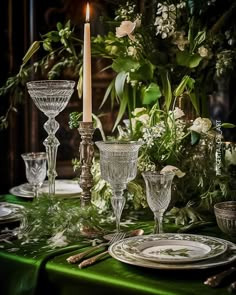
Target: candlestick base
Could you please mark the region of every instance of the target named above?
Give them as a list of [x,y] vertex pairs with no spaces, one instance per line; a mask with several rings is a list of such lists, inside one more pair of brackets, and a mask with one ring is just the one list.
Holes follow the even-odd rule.
[[91,204],[91,189],[93,185],[93,177],[91,173],[92,162],[94,155],[94,144],[92,140],[93,135],[94,131],[93,122],[80,122],[78,130],[81,136],[80,151],[80,160],[81,168],[80,181],[80,185],[82,189],[81,198],[81,206],[85,206]]

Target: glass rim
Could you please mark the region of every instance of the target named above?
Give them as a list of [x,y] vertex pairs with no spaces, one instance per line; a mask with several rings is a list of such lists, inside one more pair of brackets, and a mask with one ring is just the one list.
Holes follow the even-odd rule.
[[58,89],[59,86],[62,89],[73,89],[75,85],[75,81],[71,80],[36,80],[34,81],[30,81],[26,83],[28,89],[33,89],[31,90],[40,89],[45,89],[49,87]]
[[21,154],[22,158],[25,159],[47,159],[47,153],[45,152],[27,152],[29,153],[25,153]]
[[115,140],[113,141],[96,141],[95,144],[102,144],[107,145],[111,144],[111,145],[115,144],[120,145],[141,145],[144,143],[141,141],[121,141]]

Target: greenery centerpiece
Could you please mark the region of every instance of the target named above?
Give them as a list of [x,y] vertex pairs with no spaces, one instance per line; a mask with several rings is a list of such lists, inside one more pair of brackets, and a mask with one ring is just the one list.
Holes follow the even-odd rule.
[[[104,70],[112,69],[114,77],[108,86],[101,107],[110,98],[112,106],[118,103],[119,111],[113,129],[115,136],[121,139],[143,140],[144,144],[141,150],[139,161],[139,174],[137,179],[128,184],[127,197],[135,208],[146,207],[146,202],[143,181],[140,176],[141,171],[168,169],[175,169],[180,178],[175,178],[175,207],[173,211],[176,223],[185,224],[203,219],[199,212],[210,209],[214,203],[224,198],[228,198],[227,177],[223,175],[216,176],[214,164],[214,142],[217,132],[208,117],[208,93],[212,92],[215,86],[211,78],[220,79],[232,71],[236,61],[234,14],[236,7],[235,1],[227,0],[223,4],[218,0],[204,1],[184,0],[142,1],[143,6],[137,5],[137,1],[131,0],[119,3],[115,19],[108,22],[110,29],[108,35],[92,37],[92,55],[96,57],[107,59],[110,63]],[[14,109],[23,96],[25,83],[29,80],[30,74],[33,70],[41,76],[51,79],[59,78],[65,70],[70,70],[78,81],[78,94],[82,97],[82,51],[83,45],[68,20],[65,26],[58,22],[57,29],[42,36],[41,40],[33,43],[24,57],[19,73],[9,78],[0,91],[1,96],[10,94],[10,104],[6,114],[1,117],[1,127],[6,127],[9,112]],[[108,206],[111,192],[107,183],[100,178],[99,163],[94,162],[92,170],[94,176],[93,201],[99,207]],[[28,61],[42,46],[46,54],[32,65],[28,65]],[[72,113],[70,121],[71,127],[77,128],[80,114]],[[78,160],[72,160],[75,168],[79,167]],[[235,127],[231,124],[222,124],[221,127]],[[97,126],[102,126],[96,116]]]

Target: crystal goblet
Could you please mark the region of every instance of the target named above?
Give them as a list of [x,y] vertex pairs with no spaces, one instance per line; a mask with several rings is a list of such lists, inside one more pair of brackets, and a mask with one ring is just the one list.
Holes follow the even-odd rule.
[[65,108],[68,103],[70,98],[74,91],[75,82],[67,80],[43,80],[39,81],[32,81],[27,83],[28,91],[35,104],[38,108],[41,111],[49,118],[44,125],[44,128],[49,136],[44,140],[44,145],[46,149],[48,161],[48,169],[47,173],[49,186],[49,195],[55,195],[55,179],[57,175],[56,170],[56,166],[57,150],[60,143],[55,134],[59,128],[59,124],[54,118]]
[[47,161],[47,157],[46,153],[42,152],[38,152],[40,153],[25,153],[21,155],[24,161],[25,165],[26,177],[30,185],[32,185],[34,196],[34,197],[38,198],[38,190],[42,185],[46,177],[46,173],[47,169],[46,167]]
[[138,151],[142,144],[141,142],[136,142],[132,141],[130,142],[108,141],[99,141],[95,143],[99,149],[100,153],[100,161],[101,177],[105,180],[110,183],[112,190],[113,194],[111,200],[113,211],[115,215],[116,221],[116,231],[119,232],[120,230],[120,221],[123,209],[126,201],[123,195],[123,192],[129,182],[135,178],[137,173],[137,167]]
[[142,175],[144,179],[146,185],[146,189],[147,201],[150,208],[154,214],[155,225],[154,228],[154,234],[163,233],[163,219],[164,213],[168,207],[171,200],[171,187],[173,179],[175,174],[170,172],[163,174],[158,173],[160,172],[153,172],[149,171],[147,172],[143,172]]

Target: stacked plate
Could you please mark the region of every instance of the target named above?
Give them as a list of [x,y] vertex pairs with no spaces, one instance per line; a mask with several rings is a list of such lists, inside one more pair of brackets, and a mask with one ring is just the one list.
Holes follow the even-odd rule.
[[[82,190],[79,186],[77,181],[71,180],[56,180],[55,183],[55,194],[60,197],[79,197],[80,194]],[[14,195],[25,198],[33,198],[32,186],[28,183],[25,183],[18,186],[11,188],[9,192]],[[46,180],[41,188],[40,187],[39,193],[48,193],[48,183]]]
[[109,252],[111,256],[120,261],[133,265],[157,269],[170,269],[174,270],[181,269],[202,269],[224,265],[236,260],[236,246],[234,243],[214,237],[200,235],[186,234],[164,233],[164,234],[140,236],[133,237],[124,239],[113,244],[109,247]]
[[20,214],[23,207],[19,205],[15,204],[13,204],[5,202],[0,202],[0,224],[8,223],[13,222],[20,220],[21,216],[21,214]]

